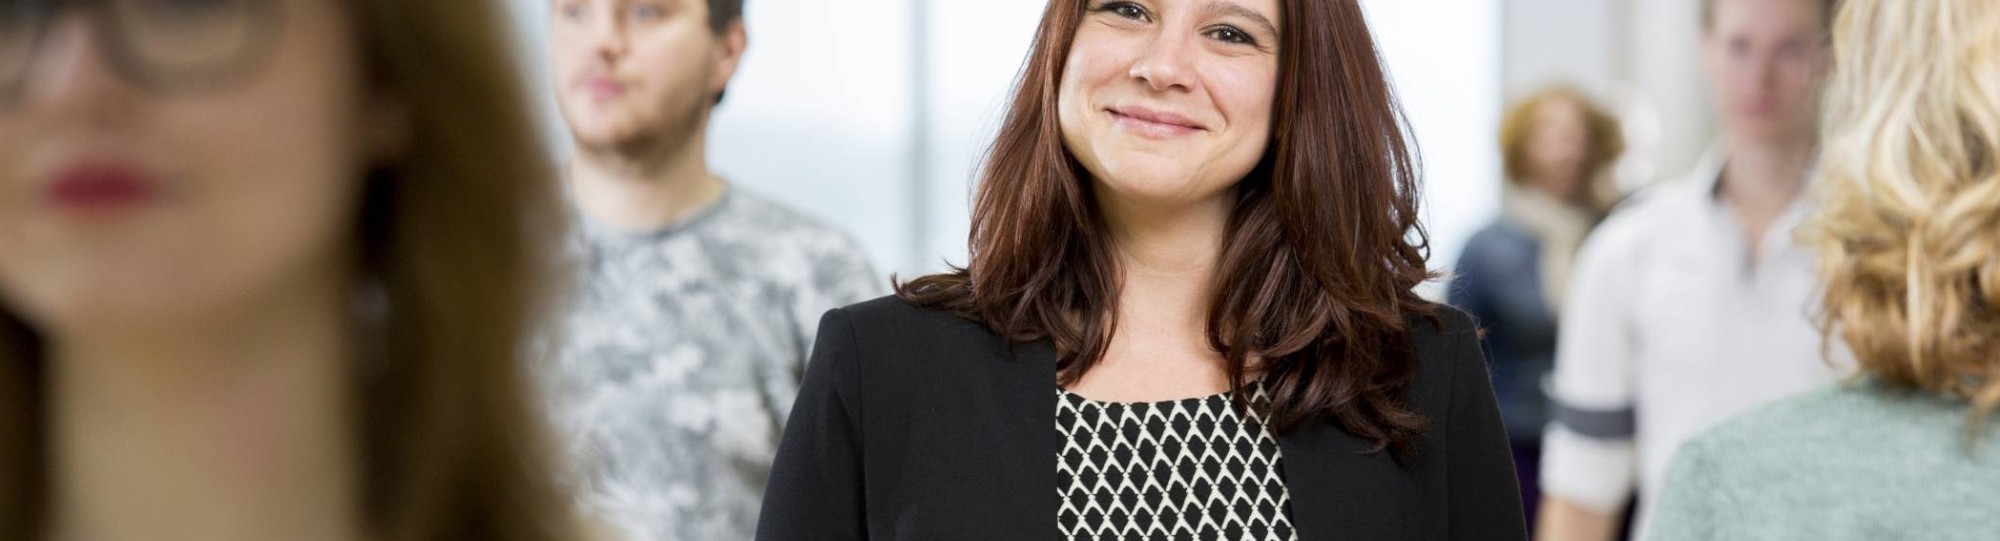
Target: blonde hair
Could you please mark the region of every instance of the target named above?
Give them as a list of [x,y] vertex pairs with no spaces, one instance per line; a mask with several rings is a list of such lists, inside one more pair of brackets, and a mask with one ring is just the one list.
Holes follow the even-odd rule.
[[1835,66],[1829,91],[1821,168],[1817,186],[1820,209],[1803,230],[1807,241],[1820,249],[1826,289],[1821,324],[1831,338],[1837,331],[1855,353],[1862,373],[1891,385],[1972,400],[1972,423],[1981,423],[2000,403],[2000,171],[1994,160],[2000,156],[2000,4],[1951,0],[1847,0],[1834,29]]

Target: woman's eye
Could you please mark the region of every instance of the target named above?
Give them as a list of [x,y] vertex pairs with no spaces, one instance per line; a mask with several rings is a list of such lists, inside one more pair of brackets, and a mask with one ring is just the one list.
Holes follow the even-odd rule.
[[1109,12],[1119,17],[1131,20],[1143,21],[1147,19],[1148,15],[1144,8],[1129,2],[1113,2],[1099,6],[1096,11]]
[[664,14],[664,10],[658,6],[654,5],[640,5],[634,6],[631,10],[631,15],[634,19],[642,21],[650,21],[659,19]]
[[1256,41],[1248,34],[1234,28],[1223,27],[1211,31],[1210,35],[1216,39],[1229,43],[1238,44],[1255,45]]

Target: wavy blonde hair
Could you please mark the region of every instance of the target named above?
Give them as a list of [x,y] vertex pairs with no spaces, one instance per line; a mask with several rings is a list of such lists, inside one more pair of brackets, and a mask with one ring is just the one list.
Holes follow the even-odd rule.
[[1826,288],[1821,323],[1830,337],[1836,332],[1854,352],[1862,373],[1892,385],[1971,400],[1973,424],[1981,423],[2000,403],[2000,166],[2000,3],[1950,0],[1846,0],[1833,31],[1835,62],[1827,104],[1822,163],[1817,184],[1820,208],[1803,233],[1820,251]]

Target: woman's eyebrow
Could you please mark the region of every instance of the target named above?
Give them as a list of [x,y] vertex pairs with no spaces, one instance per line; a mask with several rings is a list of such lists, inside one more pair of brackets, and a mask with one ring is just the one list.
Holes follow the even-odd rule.
[[1280,33],[1276,25],[1268,18],[1262,14],[1234,2],[1223,0],[1205,2],[1204,10],[1211,15],[1222,16],[1233,16],[1247,19],[1262,27],[1271,34],[1276,35]]

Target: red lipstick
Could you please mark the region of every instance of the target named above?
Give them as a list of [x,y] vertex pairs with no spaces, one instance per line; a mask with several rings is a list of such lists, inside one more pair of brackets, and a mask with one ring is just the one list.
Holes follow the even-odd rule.
[[61,170],[45,185],[44,202],[59,210],[74,212],[102,212],[142,206],[156,199],[159,183],[157,179],[139,169],[120,164],[76,164]]

